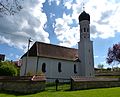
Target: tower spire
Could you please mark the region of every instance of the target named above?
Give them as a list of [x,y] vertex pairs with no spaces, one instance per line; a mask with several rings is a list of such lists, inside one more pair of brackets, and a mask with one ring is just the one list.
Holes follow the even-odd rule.
[[85,5],[83,1],[83,11],[85,11]]
[[83,8],[83,11],[85,11],[85,4],[84,0],[83,1],[83,6],[82,4]]

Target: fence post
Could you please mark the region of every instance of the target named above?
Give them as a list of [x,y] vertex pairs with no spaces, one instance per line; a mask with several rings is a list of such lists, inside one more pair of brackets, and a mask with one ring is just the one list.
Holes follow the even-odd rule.
[[73,86],[72,77],[70,80],[70,87],[71,85],[70,89],[73,90]]
[[58,86],[59,80],[57,79],[55,80],[56,86],[56,92],[58,90]]

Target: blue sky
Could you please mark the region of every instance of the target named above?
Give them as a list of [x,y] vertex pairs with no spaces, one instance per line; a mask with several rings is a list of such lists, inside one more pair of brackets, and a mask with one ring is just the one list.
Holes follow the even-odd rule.
[[[4,15],[3,17],[0,17],[0,53],[6,55],[6,59],[9,60],[17,60],[25,53],[27,49],[28,39],[30,37],[34,40],[31,44],[31,46],[36,41],[40,41],[42,42],[54,44],[68,47],[77,48],[77,43],[80,39],[79,34],[78,15],[82,12],[83,8],[83,0],[24,0],[22,5],[23,9],[18,13],[12,16],[7,15],[9,16]],[[112,46],[114,44],[120,42],[120,20],[119,16],[120,10],[120,1],[118,0],[84,0],[85,6],[85,11],[90,14],[91,20],[91,40],[93,41],[94,49],[94,55],[95,67],[99,64],[104,64],[106,68],[108,66],[106,63],[107,52],[108,48]]]

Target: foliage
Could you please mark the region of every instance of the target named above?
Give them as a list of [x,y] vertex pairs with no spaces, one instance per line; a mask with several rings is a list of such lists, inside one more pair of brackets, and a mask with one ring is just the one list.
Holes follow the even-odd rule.
[[33,76],[34,74],[33,73],[29,71],[28,73],[27,71],[27,76]]
[[109,48],[108,50],[107,59],[106,57],[107,60],[108,65],[109,64],[117,62],[120,63],[120,43],[116,44],[114,44],[113,47]]
[[34,72],[28,71],[27,74],[27,76],[39,75],[44,75],[42,76],[46,75],[42,72],[43,71],[37,72],[37,74],[32,73]]
[[17,97],[15,96],[20,97],[120,97],[120,93],[118,92],[120,92],[120,88],[119,87],[117,88],[111,88],[97,89],[86,90],[74,91],[44,91],[39,93],[27,95],[12,94],[8,93],[9,94],[5,93],[0,93],[0,97]]
[[39,73],[38,71],[36,75],[41,75],[45,76],[45,73],[41,71]]
[[98,69],[101,69],[102,70],[104,66],[103,64],[98,64]]
[[17,76],[18,72],[17,73],[18,68],[11,62],[7,61],[3,62],[0,62],[0,76]]
[[9,15],[7,14],[13,15],[18,12],[22,9],[22,7],[20,3],[22,3],[20,2],[24,0],[0,0],[0,15],[4,14]]

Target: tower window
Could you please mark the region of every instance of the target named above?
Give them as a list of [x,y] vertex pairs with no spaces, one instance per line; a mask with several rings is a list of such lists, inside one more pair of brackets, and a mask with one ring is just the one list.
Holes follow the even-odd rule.
[[62,72],[61,67],[61,62],[59,62],[58,65],[58,72]]
[[89,28],[87,28],[87,32],[89,32]]
[[74,64],[74,72],[76,75],[77,71],[76,64]]
[[90,53],[90,48],[89,51]]
[[84,28],[84,32],[86,32],[86,28]]
[[42,65],[42,72],[45,73],[46,71],[46,64],[44,62]]

